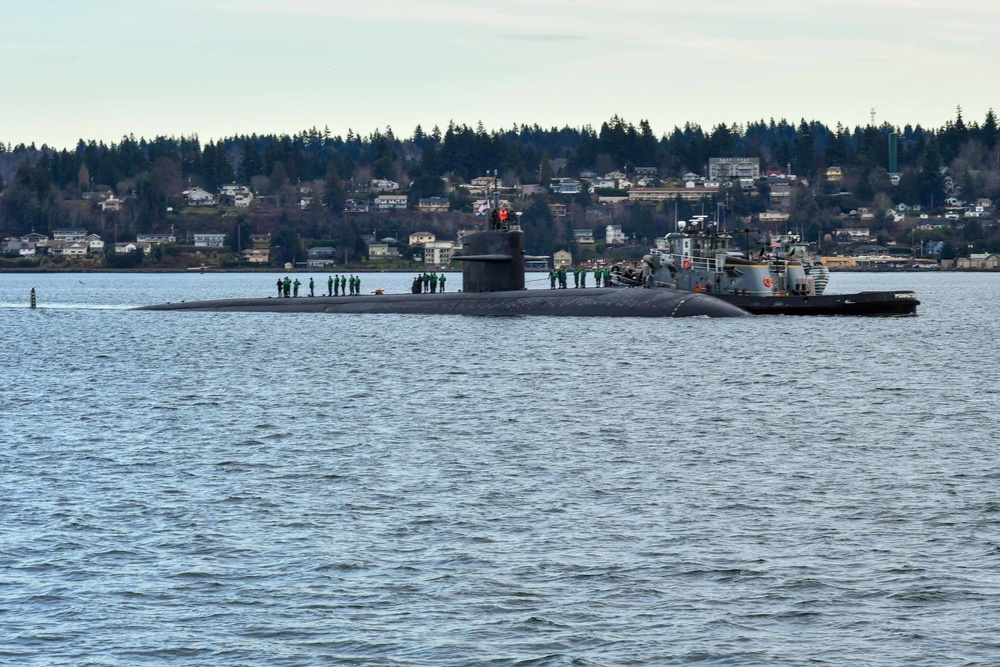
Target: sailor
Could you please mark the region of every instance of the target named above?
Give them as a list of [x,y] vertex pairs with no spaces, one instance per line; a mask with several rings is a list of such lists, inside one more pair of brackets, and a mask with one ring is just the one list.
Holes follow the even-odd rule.
[[549,274],[550,284],[550,289],[556,289],[556,281],[558,277],[558,272],[554,269],[552,269]]
[[585,289],[586,285],[587,270],[584,268],[580,268],[580,287]]
[[436,293],[437,289],[438,277],[436,272],[432,272],[430,278],[430,289],[431,293]]
[[355,279],[355,294],[358,295],[360,294],[361,280],[360,275],[358,275]]
[[297,277],[292,284],[293,290],[293,297],[298,297],[298,291],[301,284]]
[[575,288],[579,288],[580,271],[578,268],[574,268],[573,272],[574,280],[574,286]]
[[333,286],[334,280],[332,276],[328,276],[328,296],[333,296]]
[[341,295],[347,295],[347,278],[345,275],[341,275],[340,282],[341,291]]
[[283,281],[283,287],[284,297],[289,297],[292,283],[288,276],[286,276]]
[[602,274],[600,268],[595,268],[594,273],[595,286],[599,288],[601,285],[601,280]]
[[279,299],[283,294],[283,282],[280,276],[277,280],[277,287]]
[[340,278],[339,273],[333,277],[333,285],[334,293],[333,291],[334,296],[340,296]]
[[421,278],[418,274],[414,279],[411,288],[411,292],[414,294],[420,294],[422,290],[422,283]]
[[438,277],[439,287],[439,292],[444,294],[445,290],[445,286],[446,278],[444,272]]
[[311,276],[310,278],[309,285],[310,293],[310,297],[311,297],[315,296],[314,292],[315,282],[314,284],[314,280]]
[[429,289],[430,277],[425,270],[422,277],[422,288],[424,293],[429,293]]

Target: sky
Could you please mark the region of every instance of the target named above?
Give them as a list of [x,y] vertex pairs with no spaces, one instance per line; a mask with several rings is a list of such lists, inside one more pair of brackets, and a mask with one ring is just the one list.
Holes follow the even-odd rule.
[[315,127],[337,135],[392,130],[399,138],[454,123],[496,130],[522,124],[597,128],[616,115],[633,124],[647,119],[658,136],[688,122],[706,127],[765,119],[813,120],[850,127],[876,122],[936,128],[955,118],[959,105],[965,120],[981,122],[990,108],[1000,109],[1000,50],[997,46],[1000,4],[994,0],[783,0],[491,0],[147,0],[127,2],[116,0],[1,0],[0,143],[73,148],[79,139],[118,143],[123,137],[198,136],[202,142],[242,134],[294,134]]

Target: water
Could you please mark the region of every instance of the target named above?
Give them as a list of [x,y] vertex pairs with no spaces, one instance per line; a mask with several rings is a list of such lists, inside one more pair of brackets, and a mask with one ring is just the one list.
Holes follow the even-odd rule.
[[[127,307],[168,301],[270,294],[275,275],[184,274],[0,274],[0,334],[5,353],[0,391],[0,664],[9,665],[825,665],[995,665],[1000,663],[1000,472],[996,451],[997,363],[994,348],[1000,274],[834,274],[828,291],[913,288],[922,301],[918,318],[790,318],[633,320],[141,312]],[[362,289],[406,290],[411,275],[367,276]],[[39,309],[27,308],[30,288],[37,288]]]

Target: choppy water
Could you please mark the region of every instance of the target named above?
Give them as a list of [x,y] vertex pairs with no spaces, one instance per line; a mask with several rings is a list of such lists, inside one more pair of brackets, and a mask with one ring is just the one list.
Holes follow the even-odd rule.
[[[898,319],[788,318],[628,320],[136,312],[125,307],[167,301],[270,293],[273,275],[0,275],[0,336],[4,350],[0,399],[0,664],[19,665],[964,665],[1000,665],[1000,465],[997,451],[999,274],[911,274],[834,274],[829,291],[914,288],[923,302],[919,317]],[[363,287],[405,289],[408,276],[367,276]],[[30,287],[38,290],[39,309],[27,309]]]

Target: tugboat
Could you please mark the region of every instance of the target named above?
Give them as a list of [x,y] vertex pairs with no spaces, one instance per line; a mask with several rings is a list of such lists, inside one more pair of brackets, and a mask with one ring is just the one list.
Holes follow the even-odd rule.
[[919,301],[913,291],[867,291],[851,294],[827,294],[823,292],[827,278],[826,267],[811,261],[805,246],[796,236],[786,236],[751,256],[748,229],[746,253],[731,248],[732,234],[716,231],[699,215],[689,224],[679,223],[679,231],[657,240],[657,248],[644,258],[645,266],[639,276],[619,274],[618,284],[644,284],[712,295],[754,314],[888,316],[915,315]]

